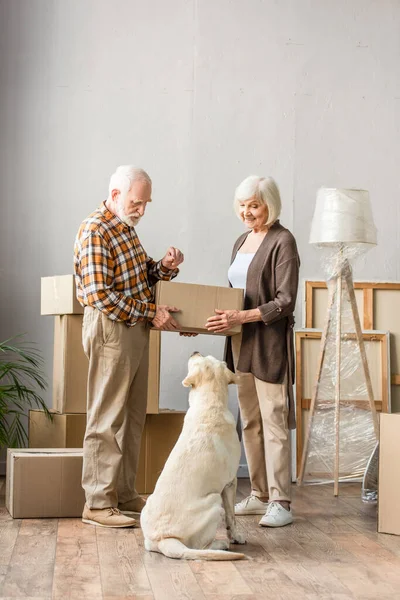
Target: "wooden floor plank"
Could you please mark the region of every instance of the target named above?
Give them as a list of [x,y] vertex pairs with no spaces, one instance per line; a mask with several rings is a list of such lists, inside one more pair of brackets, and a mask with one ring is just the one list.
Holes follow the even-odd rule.
[[398,557],[390,550],[384,547],[375,541],[360,533],[356,532],[351,534],[331,534],[331,538],[336,541],[345,550],[353,555],[357,559],[361,561],[369,561],[373,555],[375,561],[384,561],[388,563],[395,563],[398,561]]
[[51,596],[0,596],[0,600],[52,600]]
[[146,595],[139,594],[141,595],[134,594],[133,595],[119,596],[104,596],[103,595],[102,600],[154,600],[154,596],[152,595],[144,594]]
[[1,590],[3,586],[4,580],[8,569],[8,565],[0,565],[0,593],[1,595]]
[[57,536],[57,520],[23,520],[20,524],[9,565],[0,592],[4,596],[28,595],[32,596],[39,595],[51,595]]
[[287,563],[281,564],[281,569],[287,576],[292,583],[298,588],[299,592],[306,596],[307,598],[313,595],[320,598],[325,597],[329,597],[332,593],[345,595],[349,598],[353,598],[353,596],[348,588],[322,563],[317,563],[310,565]]
[[[262,529],[258,525],[259,517],[244,516],[242,517],[237,517],[236,520],[239,532],[244,533],[246,540],[246,544],[243,546],[236,546],[236,548],[240,548],[240,551],[244,553],[246,557],[251,559],[252,563],[256,562],[260,562],[264,564],[274,562],[272,557],[268,553],[263,544],[265,540]],[[243,561],[238,561],[237,564],[243,564]]]
[[75,519],[60,519],[58,527],[57,548],[55,563],[53,589],[53,600],[91,600],[96,597],[102,599],[102,592],[99,559],[98,555],[96,537],[96,527],[89,525],[83,524],[81,520]]
[[16,597],[20,596],[45,597],[51,597],[51,593],[54,567],[53,563],[43,563],[37,562],[21,564],[11,562],[9,566],[0,593],[0,597],[5,597],[9,596]]
[[144,557],[144,562],[151,585],[155,600],[169,600],[173,598],[177,600],[189,599],[194,600],[204,600],[204,595],[199,584],[191,570],[187,561],[173,560],[156,553],[150,553]]
[[144,550],[139,547],[133,529],[115,529],[97,528],[96,533],[103,594],[106,596],[117,596],[124,597],[136,595],[152,595],[152,590],[142,558]]
[[307,558],[317,562],[352,562],[354,558],[334,537],[334,535],[329,535],[316,528],[309,520],[299,517],[295,521],[287,530],[287,535],[294,541],[299,544]]
[[335,533],[349,533],[358,531],[348,522],[342,518],[344,517],[331,516],[327,517],[319,516],[314,517],[310,515],[307,519],[312,525],[321,531],[326,534]]
[[376,515],[374,516],[367,515],[360,513],[352,513],[350,514],[346,514],[341,517],[341,519],[355,530],[364,533],[377,533],[377,520]]
[[10,516],[10,518],[0,520],[0,565],[8,565],[11,559],[13,552],[18,536],[21,523],[20,521],[14,520]]
[[[266,592],[263,592],[259,594],[256,593],[252,594],[226,594],[228,595],[222,594],[210,594],[206,595],[206,600],[267,600]],[[288,600],[289,596],[283,596],[279,595],[274,596],[274,600]],[[304,600],[304,598],[300,596],[299,600]]]
[[235,564],[235,566],[251,589],[254,594],[264,594],[269,597],[274,598],[279,598],[297,597],[301,596],[301,590],[298,585],[289,578],[282,568],[282,566],[275,563],[264,565],[261,563],[254,563],[246,561]]
[[143,561],[155,600],[205,600],[205,597],[190,567],[190,561],[184,561],[171,559],[167,558],[160,554],[152,552],[145,551],[143,545],[143,537],[141,529],[133,529],[137,541],[138,547],[143,552],[142,557]]
[[[354,563],[350,565],[331,563],[326,566],[331,572],[351,591],[356,598],[363,598],[383,600],[385,598],[393,598],[393,600],[399,597],[398,590],[386,580],[382,572],[382,576],[377,573],[367,565],[360,563]],[[371,558],[373,563],[373,556]]]
[[250,586],[244,579],[238,570],[236,569],[235,562],[227,562],[198,561],[189,563],[204,594],[217,594],[224,595],[234,594],[238,595],[242,594],[251,594],[252,590]]
[[380,534],[375,531],[371,532],[367,531],[363,533],[363,535],[381,546],[391,551],[396,557],[400,558],[400,536],[398,536],[387,534]]
[[12,557],[12,565],[23,565],[28,562],[32,564],[43,563],[54,565],[57,539],[57,519],[30,520],[26,519],[21,522],[18,537],[14,547],[14,551]]

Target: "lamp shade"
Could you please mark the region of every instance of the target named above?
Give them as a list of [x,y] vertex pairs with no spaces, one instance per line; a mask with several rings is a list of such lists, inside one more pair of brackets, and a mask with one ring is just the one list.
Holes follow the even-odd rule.
[[312,222],[309,243],[323,245],[350,244],[377,244],[377,234],[373,219],[368,190],[364,190],[329,188],[319,188],[317,195],[315,210]]

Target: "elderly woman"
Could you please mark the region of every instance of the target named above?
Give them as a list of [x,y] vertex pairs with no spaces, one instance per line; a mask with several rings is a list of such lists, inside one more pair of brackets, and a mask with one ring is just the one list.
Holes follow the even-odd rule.
[[238,396],[243,429],[243,440],[250,474],[251,494],[235,506],[236,515],[264,514],[259,525],[274,527],[290,524],[293,520],[291,509],[290,442],[289,428],[294,426],[294,412],[292,386],[294,382],[293,317],[297,293],[300,261],[294,237],[278,220],[281,210],[280,194],[275,181],[269,177],[249,176],[236,189],[234,205],[236,213],[249,230],[239,237],[234,246],[228,275],[230,286],[245,289],[244,310],[216,310],[216,315],[208,319],[207,328],[214,333],[224,332],[235,325],[242,324],[242,334],[227,338],[226,359],[229,367],[238,373]]

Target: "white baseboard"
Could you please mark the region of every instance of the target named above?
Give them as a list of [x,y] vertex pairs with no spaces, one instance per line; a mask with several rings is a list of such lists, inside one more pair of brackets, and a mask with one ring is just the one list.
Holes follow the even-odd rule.
[[249,476],[248,466],[245,464],[240,464],[239,467],[237,475],[238,478],[248,478]]

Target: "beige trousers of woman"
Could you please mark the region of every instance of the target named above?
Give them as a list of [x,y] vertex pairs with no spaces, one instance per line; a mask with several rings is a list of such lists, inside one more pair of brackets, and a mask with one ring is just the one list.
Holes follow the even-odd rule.
[[238,378],[238,397],[243,429],[243,440],[249,471],[252,493],[263,501],[291,501],[291,488],[290,465],[291,461],[290,442],[290,433],[288,427],[287,383],[279,384],[268,383],[258,379],[250,373],[239,372],[236,367],[238,363],[241,341],[241,334],[232,337],[232,349],[235,367]]

